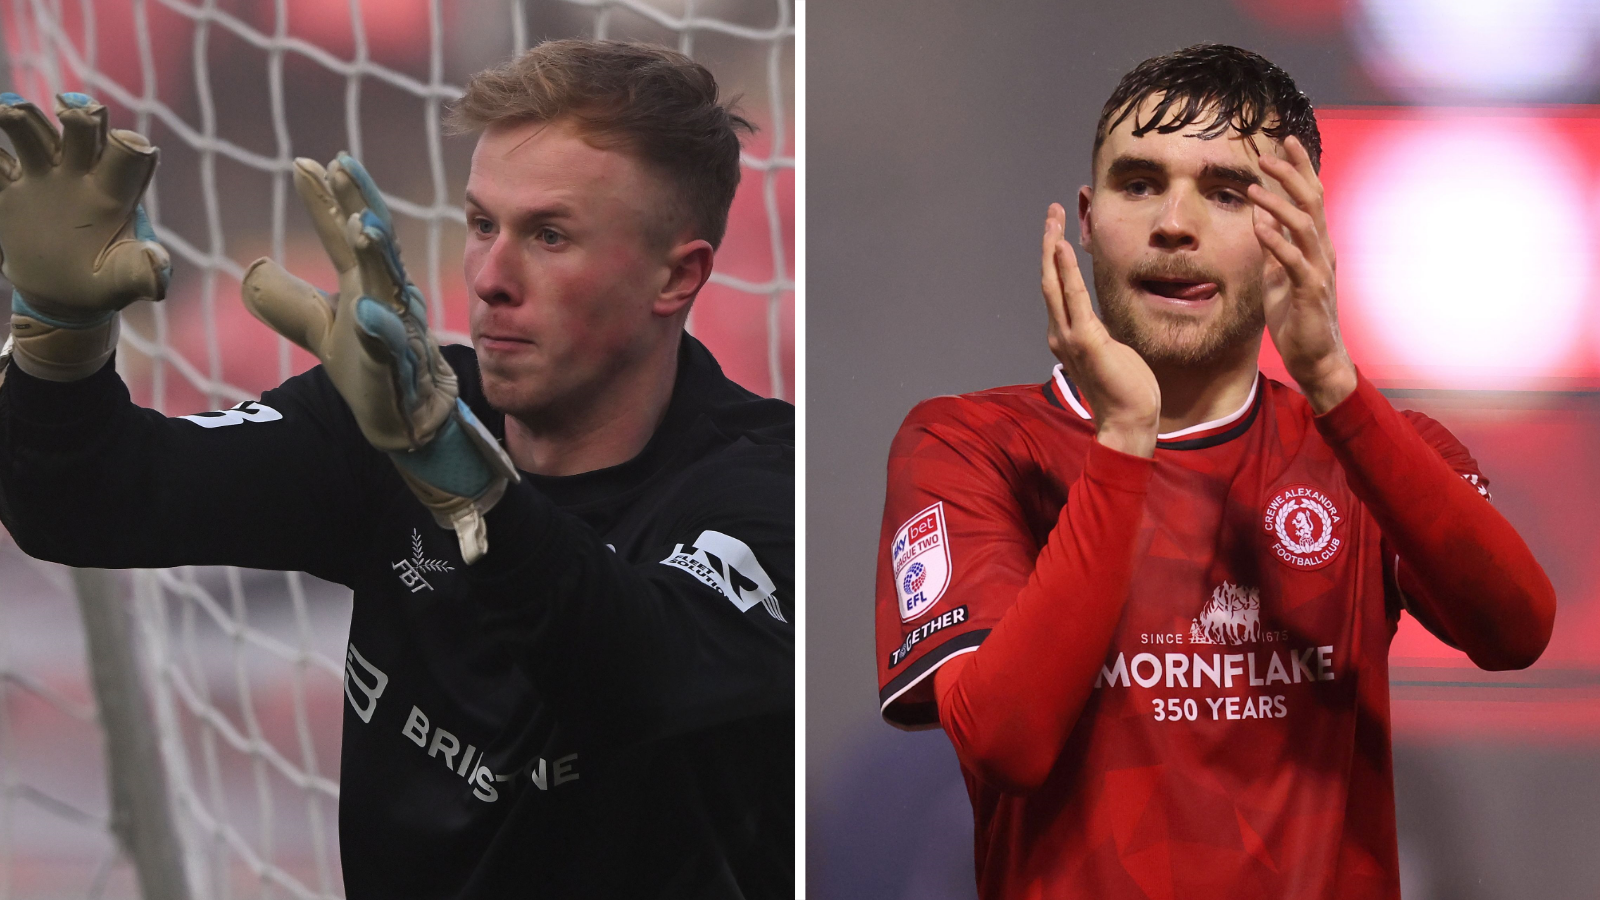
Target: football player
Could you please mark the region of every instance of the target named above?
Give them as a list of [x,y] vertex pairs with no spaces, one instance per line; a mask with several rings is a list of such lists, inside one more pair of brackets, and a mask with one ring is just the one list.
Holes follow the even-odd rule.
[[721,99],[711,72],[672,50],[622,42],[557,41],[475,76],[451,114],[457,128],[479,134],[466,193],[466,269],[474,347],[440,347],[428,331],[423,297],[406,275],[385,200],[356,159],[295,162],[295,183],[339,278],[329,296],[265,259],[244,277],[244,300],[258,317],[317,356],[322,364],[232,411],[170,419],[134,405],[111,360],[120,308],[166,292],[168,259],[136,207],[155,167],[155,149],[135,133],[107,130],[106,108],[80,93],[58,97],[61,134],[35,106],[12,94],[0,98],[0,121],[18,155],[0,159],[0,248],[15,295],[0,396],[0,517],[25,552],[69,565],[107,567],[218,564],[303,570],[354,589],[339,786],[343,882],[350,898],[663,897],[786,898],[793,895],[793,406],[740,389],[683,324],[710,272],[740,175],[740,133],[750,126]]
[[[1431,418],[1394,409],[1355,366],[1338,333],[1334,251],[1324,219],[1318,129],[1312,107],[1287,74],[1255,53],[1203,44],[1141,63],[1124,77],[1102,110],[1092,149],[1093,182],[1077,196],[1078,235],[1091,260],[1102,316],[1097,316],[1065,235],[1067,210],[1052,203],[1043,228],[1042,283],[1056,368],[1045,382],[927,400],[909,414],[892,445],[877,587],[878,674],[883,716],[899,728],[943,728],[955,748],[975,811],[978,890],[983,898],[1399,898],[1399,876],[1390,747],[1387,649],[1402,609],[1487,670],[1530,666],[1549,641],[1556,602],[1550,582],[1522,540],[1491,504],[1485,477],[1465,448]],[[1256,370],[1263,331],[1271,337],[1295,385],[1269,380]]]

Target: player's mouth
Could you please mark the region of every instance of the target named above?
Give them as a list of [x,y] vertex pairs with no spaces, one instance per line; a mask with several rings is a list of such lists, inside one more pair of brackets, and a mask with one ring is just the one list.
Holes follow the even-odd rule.
[[531,348],[535,343],[530,340],[509,335],[495,334],[479,334],[474,341],[476,349],[481,353],[500,353],[515,352]]
[[1186,304],[1199,304],[1216,297],[1220,289],[1216,282],[1157,278],[1159,279],[1139,279],[1134,283],[1141,291],[1161,298]]

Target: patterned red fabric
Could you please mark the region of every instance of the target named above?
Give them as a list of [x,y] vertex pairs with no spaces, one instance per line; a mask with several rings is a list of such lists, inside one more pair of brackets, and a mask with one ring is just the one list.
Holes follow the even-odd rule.
[[[891,450],[877,590],[878,680],[885,719],[905,729],[944,725],[956,748],[975,811],[978,888],[983,898],[1398,898],[1399,886],[1389,739],[1387,650],[1401,607],[1396,570],[1416,606],[1417,572],[1458,566],[1447,587],[1478,583],[1511,593],[1485,601],[1526,632],[1548,631],[1549,584],[1521,541],[1485,500],[1487,483],[1464,448],[1432,419],[1397,412],[1364,380],[1354,397],[1318,420],[1298,392],[1263,378],[1239,414],[1159,442],[1153,464],[1098,447],[1086,411],[1064,378],[1049,383],[929,400],[911,411]],[[1460,641],[1475,632],[1429,596],[1425,624]],[[1433,554],[1423,565],[1398,566],[1379,524],[1394,529],[1401,554]],[[934,670],[960,659],[942,703],[934,701]]]

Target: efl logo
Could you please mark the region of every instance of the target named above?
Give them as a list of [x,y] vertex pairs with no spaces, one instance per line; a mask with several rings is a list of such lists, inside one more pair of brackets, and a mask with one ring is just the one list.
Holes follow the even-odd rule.
[[1344,543],[1336,532],[1342,519],[1330,498],[1320,490],[1304,485],[1293,485],[1278,491],[1266,507],[1263,521],[1265,530],[1277,538],[1271,550],[1282,562],[1296,568],[1310,570],[1325,566],[1337,556]]
[[949,583],[951,565],[942,506],[939,502],[917,513],[899,529],[892,544],[891,557],[900,614],[903,621],[911,621],[930,609],[942,596]]

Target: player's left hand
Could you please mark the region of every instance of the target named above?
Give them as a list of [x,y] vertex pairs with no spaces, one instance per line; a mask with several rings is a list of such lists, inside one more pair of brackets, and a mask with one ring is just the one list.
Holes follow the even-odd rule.
[[1323,187],[1300,140],[1290,135],[1283,144],[1288,160],[1264,152],[1260,158],[1262,170],[1282,187],[1287,198],[1256,184],[1249,187],[1256,236],[1271,258],[1263,302],[1268,331],[1289,373],[1300,386],[1317,414],[1328,411],[1355,390],[1356,370],[1346,351],[1338,327],[1335,282],[1335,253],[1328,233],[1323,204]]

